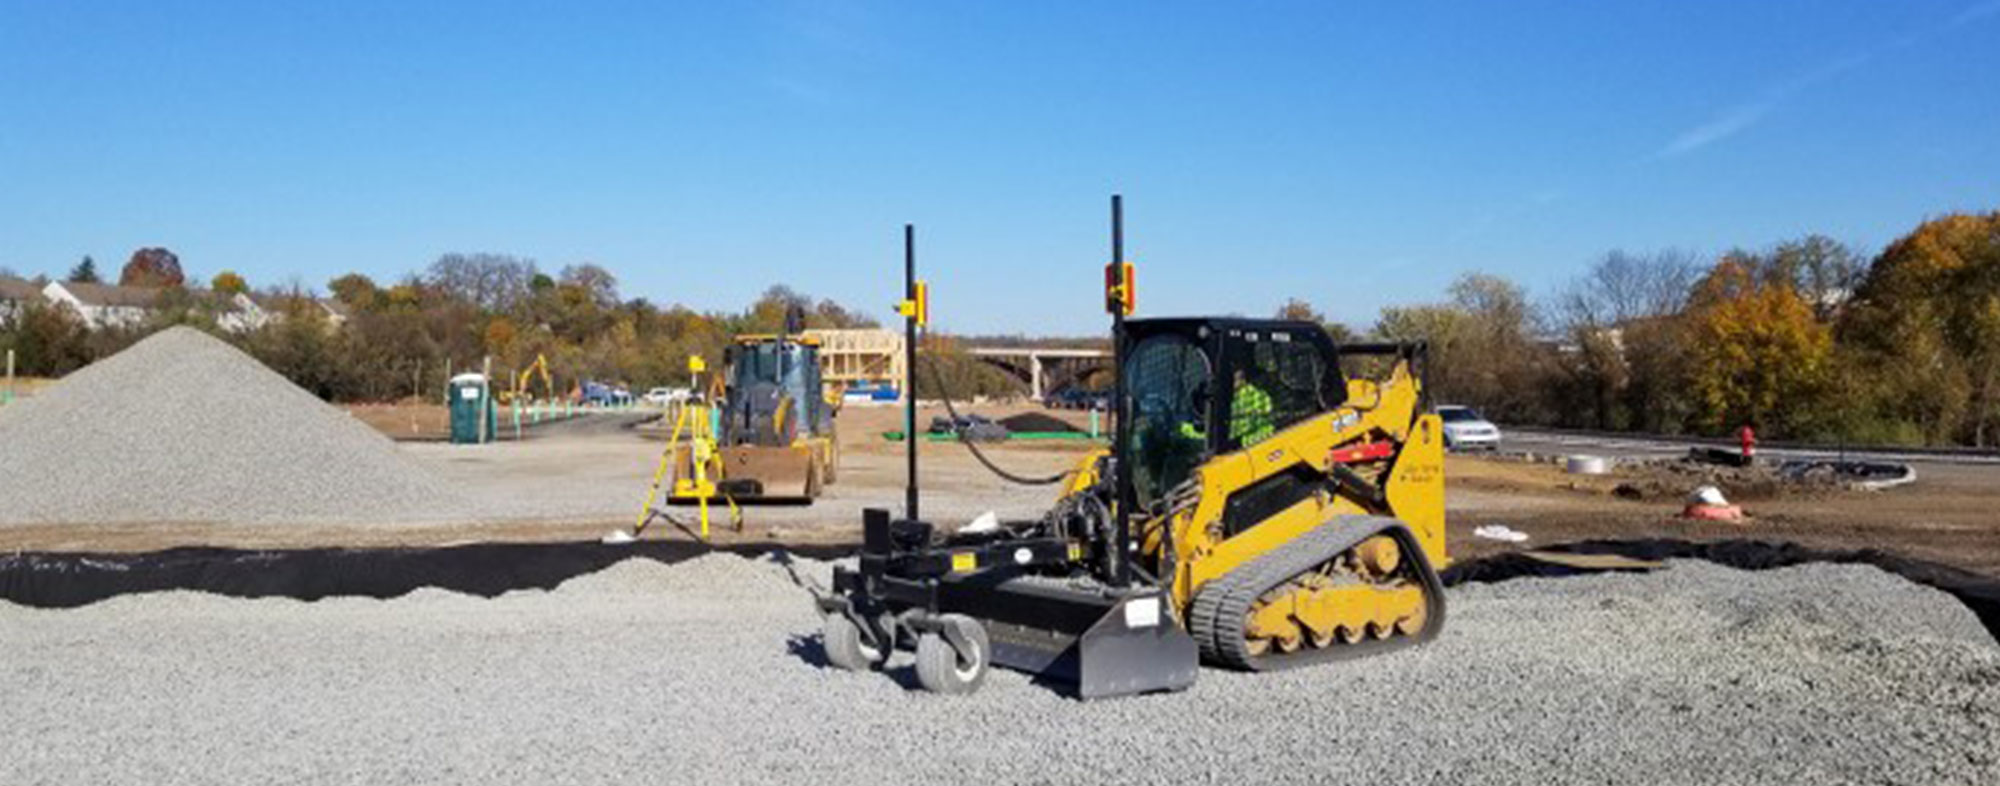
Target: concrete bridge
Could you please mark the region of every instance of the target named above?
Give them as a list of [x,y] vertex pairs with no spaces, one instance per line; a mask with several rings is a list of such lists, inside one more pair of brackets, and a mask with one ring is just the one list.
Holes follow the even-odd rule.
[[1012,347],[969,347],[969,354],[988,364],[1004,370],[1024,383],[1035,400],[1041,400],[1049,390],[1065,387],[1096,371],[1110,369],[1112,353],[1107,349]]

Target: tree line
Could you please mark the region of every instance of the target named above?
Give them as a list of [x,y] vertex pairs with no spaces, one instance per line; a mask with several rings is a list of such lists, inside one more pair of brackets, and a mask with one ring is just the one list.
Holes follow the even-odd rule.
[[[479,370],[490,356],[496,378],[510,377],[545,357],[563,393],[583,379],[645,387],[688,383],[687,357],[699,354],[719,370],[724,349],[737,334],[781,332],[789,312],[803,313],[806,328],[873,327],[876,321],[828,299],[817,299],[783,285],[772,286],[742,312],[700,311],[621,297],[615,276],[601,266],[578,263],[547,274],[532,260],[501,254],[444,254],[424,271],[384,285],[356,272],[331,279],[324,299],[337,305],[338,316],[303,286],[268,286],[257,299],[275,317],[246,330],[228,331],[217,326],[225,295],[251,291],[240,275],[224,270],[206,290],[186,288],[177,257],[141,250],[147,262],[121,275],[121,283],[162,287],[157,303],[140,322],[89,329],[73,310],[40,302],[27,303],[0,331],[0,350],[14,349],[20,374],[57,377],[115,353],[159,330],[185,324],[219,335],[314,394],[335,402],[382,401],[441,394],[447,373]],[[95,282],[95,263],[86,258],[67,280]]]
[[[1759,250],[1734,249],[1710,260],[1682,250],[1606,253],[1567,286],[1537,302],[1512,281],[1476,272],[1457,278],[1441,303],[1385,307],[1367,333],[1370,339],[1428,341],[1430,389],[1438,402],[1472,404],[1500,422],[1675,434],[1723,435],[1749,424],[1766,437],[1834,443],[1992,446],[2000,442],[2000,212],[1949,215],[1925,222],[1870,259],[1827,237],[1812,235]],[[1323,321],[1309,303],[1294,300],[1279,309],[1279,316]],[[1356,338],[1346,326],[1330,325],[1337,338]]]
[[[1872,257],[1820,235],[1705,258],[1682,250],[1605,253],[1565,287],[1538,299],[1504,278],[1473,272],[1456,279],[1440,302],[1385,307],[1365,332],[1326,322],[1307,301],[1286,302],[1277,315],[1320,322],[1339,339],[1424,340],[1430,345],[1429,382],[1435,401],[1475,405],[1502,422],[1661,433],[1721,435],[1750,424],[1766,437],[1861,444],[1995,445],[2000,442],[2000,212],[1947,215],[1925,222]],[[497,377],[546,357],[565,387],[587,378],[641,387],[684,383],[690,354],[716,361],[736,334],[780,332],[795,311],[810,328],[874,327],[873,318],[777,284],[740,312],[702,311],[621,297],[615,276],[598,265],[578,264],[547,274],[532,260],[500,254],[445,254],[423,271],[384,285],[355,272],[330,280],[327,297],[341,305],[343,326],[301,286],[265,288],[259,298],[282,317],[250,330],[218,333],[312,392],[333,401],[377,401],[436,394],[447,370],[469,370],[491,355]],[[224,270],[204,290],[186,289],[178,258],[164,249],[141,249],[121,271],[120,281],[168,287],[144,323],[90,331],[68,310],[30,303],[0,331],[0,349],[14,349],[23,374],[57,377],[173,324],[215,330],[216,297],[250,289],[240,276]],[[964,353],[965,338],[930,336],[922,351],[956,397],[1019,395],[1021,383]],[[985,343],[1035,345],[1055,340],[991,336]],[[931,373],[918,369],[918,394],[936,396]],[[95,263],[86,258],[70,280],[95,280]]]

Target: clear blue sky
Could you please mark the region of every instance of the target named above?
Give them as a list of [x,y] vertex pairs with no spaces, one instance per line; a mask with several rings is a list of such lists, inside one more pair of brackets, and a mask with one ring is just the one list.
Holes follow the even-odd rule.
[[59,275],[86,253],[114,268],[139,245],[167,245],[198,275],[234,268],[259,286],[299,280],[314,287],[349,269],[390,280],[452,250],[532,256],[546,269],[592,260],[617,272],[628,297],[737,309],[774,281],[884,314],[900,283],[900,224],[914,222],[940,323],[965,332],[1097,332],[1108,193],[1124,192],[1143,313],[1269,312],[1288,295],[1303,296],[1338,319],[1364,325],[1383,304],[1434,300],[1457,273],[1482,268],[1547,294],[1608,248],[1723,250],[1819,231],[1873,250],[1929,215],[2000,206],[2000,2],[982,3],[63,2],[0,0],[0,267]]

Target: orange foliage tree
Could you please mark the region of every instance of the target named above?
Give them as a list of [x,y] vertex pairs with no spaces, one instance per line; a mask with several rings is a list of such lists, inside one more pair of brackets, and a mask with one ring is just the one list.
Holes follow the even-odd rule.
[[1830,329],[1816,319],[1813,307],[1785,280],[1761,274],[1755,261],[1737,253],[1723,257],[1695,286],[1688,315],[1691,388],[1698,406],[1697,421],[1707,431],[1720,432],[1748,423],[1773,435],[1796,435],[1809,428],[1827,385],[1833,343]]

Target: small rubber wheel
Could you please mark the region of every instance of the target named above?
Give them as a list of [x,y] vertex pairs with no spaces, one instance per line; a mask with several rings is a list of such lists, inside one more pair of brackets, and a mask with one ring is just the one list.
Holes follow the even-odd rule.
[[968,652],[959,652],[944,635],[934,632],[920,634],[916,648],[916,672],[920,685],[929,691],[951,695],[963,695],[975,692],[984,681],[990,662],[990,643],[984,627],[969,617],[954,614],[943,616],[940,621],[944,624],[957,626],[968,645]]
[[859,627],[844,614],[835,613],[824,616],[823,642],[828,662],[838,668],[849,671],[869,671],[878,668],[886,660],[883,651],[865,644]]

